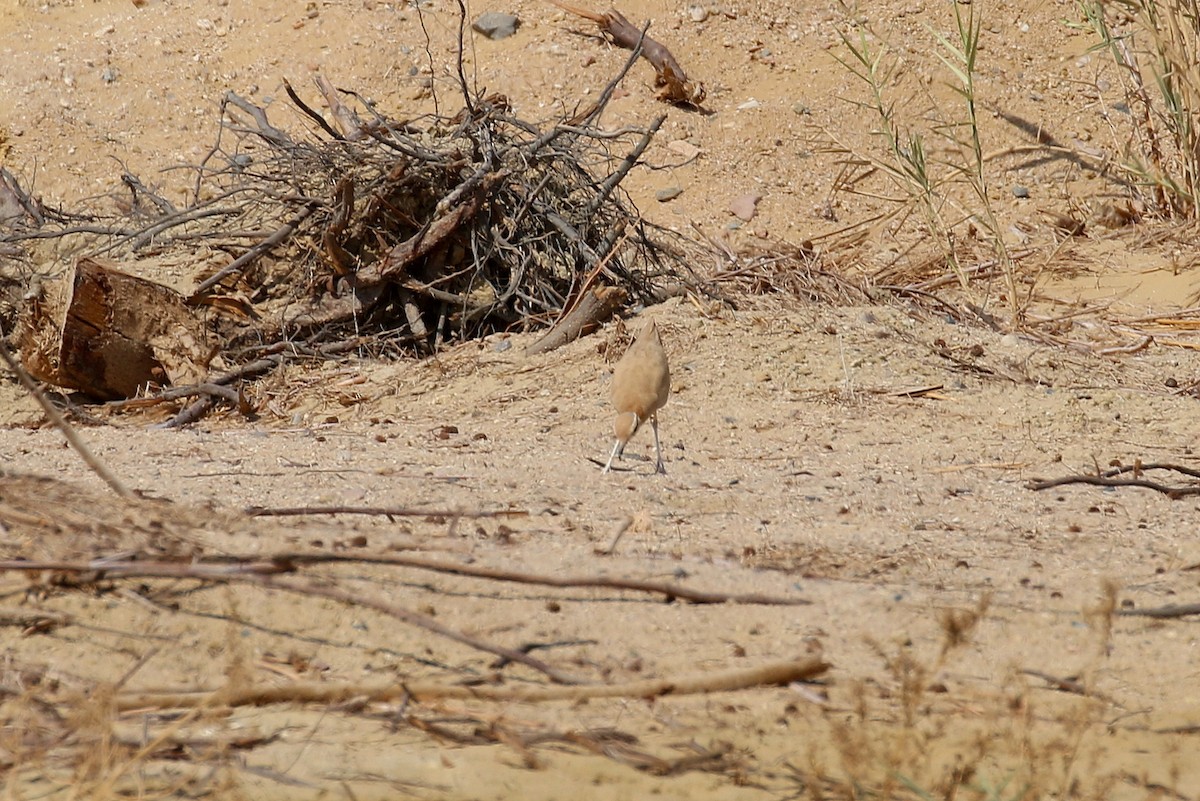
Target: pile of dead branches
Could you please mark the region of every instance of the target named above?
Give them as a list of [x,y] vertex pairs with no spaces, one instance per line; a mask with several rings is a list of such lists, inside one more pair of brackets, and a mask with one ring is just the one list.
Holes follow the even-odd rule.
[[[63,279],[25,291],[16,340],[24,363],[37,378],[108,401],[152,394],[165,387],[201,387],[206,409],[217,397],[245,405],[235,385],[270,370],[288,356],[323,358],[348,351],[426,354],[449,342],[552,325],[582,306],[582,319],[567,319],[574,337],[628,302],[650,303],[694,282],[689,267],[707,246],[645,223],[619,187],[666,117],[643,128],[604,130],[596,124],[616,82],[587,113],[544,130],[517,117],[504,96],[473,97],[464,93],[465,108],[455,116],[403,121],[388,120],[370,105],[318,78],[326,112],[317,111],[287,86],[302,132],[287,131],[272,122],[267,109],[229,92],[222,103],[219,136],[198,166],[187,206],[179,208],[131,175],[122,176],[128,195],[108,199],[121,213],[71,213],[48,209],[6,172],[3,195],[12,207],[3,220],[5,256],[33,261],[36,244],[56,237],[74,260]],[[168,287],[161,280],[163,273],[183,274]]]

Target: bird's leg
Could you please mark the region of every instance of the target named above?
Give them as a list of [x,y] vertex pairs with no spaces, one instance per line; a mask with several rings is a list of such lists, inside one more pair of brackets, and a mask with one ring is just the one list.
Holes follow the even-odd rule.
[[637,431],[642,421],[636,412],[627,412],[628,416],[632,418],[632,425],[625,426],[626,414],[618,415],[615,427],[616,441],[607,463],[602,472],[606,473],[610,471],[614,459],[623,455],[624,448],[628,441]]
[[663,461],[657,423],[657,414],[651,415],[652,428],[654,435],[656,454],[656,473],[662,474],[666,474],[665,466]]
[[619,456],[622,450],[622,442],[618,439],[614,444],[613,449],[607,463],[601,473],[606,473],[610,472],[614,459]]

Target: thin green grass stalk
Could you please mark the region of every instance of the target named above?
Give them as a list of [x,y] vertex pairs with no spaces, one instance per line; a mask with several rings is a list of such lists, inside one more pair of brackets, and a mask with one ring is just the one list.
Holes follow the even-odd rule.
[[[1194,219],[1200,216],[1200,130],[1195,122],[1200,106],[1200,0],[1119,0],[1115,4],[1136,21],[1133,33],[1122,33],[1113,29],[1106,4],[1098,0],[1079,0],[1078,7],[1099,43],[1092,50],[1105,49],[1127,80],[1126,101],[1135,114],[1133,136],[1139,152],[1129,154],[1126,168],[1152,195],[1152,209],[1161,216]],[[1152,97],[1139,64],[1137,41],[1148,47],[1156,95]]]
[[[1007,247],[991,200],[985,167],[977,110],[977,95],[975,81],[983,19],[976,13],[974,4],[968,4],[965,18],[962,4],[954,3],[954,9],[957,39],[953,41],[934,31],[934,35],[943,52],[937,56],[957,79],[958,85],[951,88],[963,99],[966,120],[950,128],[950,138],[968,153],[963,162],[948,165],[966,179],[979,201],[979,220],[990,235],[995,256],[1005,276],[1009,304],[1014,326],[1018,325],[1024,316],[1024,309],[1019,298],[1014,265]],[[965,137],[959,135],[956,129],[966,130]]]
[[895,62],[889,59],[889,48],[884,44],[876,50],[871,47],[866,32],[860,28],[857,42],[843,32],[838,33],[851,58],[834,54],[836,60],[871,90],[870,102],[854,102],[872,113],[880,121],[877,133],[888,149],[889,160],[872,160],[872,165],[886,174],[905,191],[907,198],[918,206],[930,234],[937,240],[946,261],[957,277],[964,290],[969,282],[955,252],[952,233],[940,211],[943,200],[930,173],[924,140],[920,133],[902,130],[896,116],[895,103],[885,98],[884,89],[895,76]]
[[1183,178],[1179,182],[1191,217],[1196,213],[1197,190],[1200,185],[1200,141],[1194,121],[1195,115],[1200,109],[1200,75],[1196,67],[1198,31],[1196,26],[1200,20],[1200,10],[1194,0],[1166,0],[1162,3],[1151,0],[1137,0],[1133,4],[1138,10],[1138,19],[1142,20],[1151,33],[1151,42],[1157,56],[1155,81],[1166,108],[1168,125],[1179,151],[1179,170]]
[[1123,167],[1154,195],[1148,205],[1160,216],[1172,216],[1180,211],[1177,199],[1184,189],[1171,179],[1164,154],[1163,139],[1155,122],[1154,106],[1142,75],[1138,59],[1130,43],[1132,37],[1115,33],[1109,23],[1103,3],[1084,0],[1078,6],[1100,42],[1090,50],[1107,49],[1113,61],[1129,81],[1124,96],[1132,114],[1136,113],[1133,135],[1140,153],[1127,154],[1127,161]]

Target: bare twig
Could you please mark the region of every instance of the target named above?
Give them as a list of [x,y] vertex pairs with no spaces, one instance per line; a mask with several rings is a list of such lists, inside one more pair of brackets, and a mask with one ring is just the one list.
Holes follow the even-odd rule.
[[40,201],[34,198],[22,188],[14,175],[6,168],[0,166],[0,197],[6,195],[17,202],[36,227],[45,224],[45,217],[42,210]]
[[810,605],[810,601],[800,598],[788,598],[751,593],[746,594],[713,592],[691,589],[672,583],[604,576],[556,576],[437,561],[405,556],[353,557],[340,554],[315,554],[292,553],[279,555],[274,558],[299,564],[334,561],[352,561],[400,566],[462,576],[515,583],[565,588],[585,587],[636,591],[664,596],[669,601],[677,600],[695,604],[712,604],[731,603],[761,605]]
[[102,462],[96,456],[44,394],[30,375],[11,353],[4,340],[5,333],[0,328],[0,357],[17,376],[24,387],[30,392],[52,423],[64,436],[70,445],[74,449],[93,472],[98,476],[121,498],[132,498],[136,495]]
[[631,50],[641,49],[643,55],[656,70],[656,83],[663,88],[658,97],[665,101],[699,108],[706,95],[703,84],[690,81],[682,68],[671,53],[665,46],[646,35],[615,9],[601,14],[567,4],[558,0],[549,1],[567,11],[596,23],[615,45]]
[[[237,380],[252,377],[273,369],[284,362],[289,356],[287,349],[298,349],[299,345],[284,342],[275,344],[274,349],[278,351],[224,373],[209,377],[204,384],[225,385]],[[216,403],[217,394],[206,392],[203,396],[178,413],[172,419],[158,425],[157,428],[173,428],[188,424],[202,418]],[[334,342],[316,349],[307,349],[307,355],[328,358],[361,347],[362,340],[357,338],[348,341]],[[239,403],[239,410],[243,410]]]
[[755,605],[795,606],[812,604],[807,599],[753,594],[725,593],[697,590],[666,582],[598,576],[557,576],[438,561],[399,555],[352,555],[336,553],[283,552],[248,556],[231,555],[182,563],[104,558],[83,562],[14,560],[0,561],[0,570],[70,572],[89,576],[86,581],[116,578],[172,577],[212,580],[295,572],[301,566],[319,564],[347,563],[395,566],[496,581],[561,588],[591,588],[633,591],[663,596],[668,601],[682,601],[694,604],[712,604],[733,603]]
[[117,710],[257,706],[285,703],[308,703],[331,704],[357,699],[373,702],[384,702],[404,698],[419,702],[451,699],[533,703],[604,698],[626,698],[643,699],[667,696],[727,692],[765,686],[777,686],[814,679],[828,670],[829,665],[817,657],[771,663],[755,667],[669,679],[654,679],[622,684],[549,687],[506,687],[449,685],[438,683],[299,683],[286,686],[247,687],[205,692],[175,693],[131,693],[118,695],[115,700]]
[[526,355],[534,355],[550,351],[575,340],[592,331],[615,314],[629,295],[622,287],[602,286],[586,292],[572,310],[562,317],[550,331],[527,347],[525,351]]
[[644,133],[637,144],[613,173],[606,178],[597,194],[587,205],[584,210],[584,215],[589,217],[605,203],[617,185],[621,182],[636,163],[668,116],[664,114],[658,116]]
[[1073,678],[1061,678],[1041,671],[1029,669],[1022,669],[1020,673],[1044,680],[1054,689],[1078,695],[1087,696],[1092,695],[1082,683]]
[[302,222],[310,216],[319,206],[315,203],[309,203],[294,216],[261,242],[255,245],[224,268],[201,283],[186,300],[189,305],[194,305],[210,290],[228,277],[239,272],[292,235]]
[[[428,616],[382,599],[305,579],[293,579],[278,575],[296,571],[296,561],[281,558],[251,561],[233,561],[222,563],[183,563],[92,560],[88,562],[40,562],[41,569],[74,574],[76,583],[81,585],[123,578],[190,578],[213,581],[248,583],[268,589],[278,589],[303,595],[325,597],[355,606],[374,609],[398,620],[468,646],[526,666],[561,684],[580,684],[583,680],[561,671],[523,652],[491,643],[443,625]],[[21,560],[0,561],[0,571],[10,570],[28,572],[34,563]]]
[[282,81],[285,91],[289,97],[298,108],[309,117],[331,137],[335,140],[340,140],[344,137],[325,120],[323,116],[313,109],[302,100],[296,92],[288,80],[285,77]]
[[526,510],[513,509],[492,511],[474,510],[451,510],[425,509],[410,507],[366,507],[344,506],[312,507],[287,507],[271,508],[252,506],[245,509],[246,515],[267,517],[278,516],[307,516],[348,514],[391,517],[460,518],[507,518],[528,517],[530,513]]
[[222,105],[224,111],[228,105],[233,105],[251,116],[257,125],[256,133],[270,144],[284,148],[295,146],[293,140],[283,131],[270,124],[264,109],[242,98],[231,90],[225,94]]
[[366,136],[362,122],[354,111],[341,100],[338,91],[326,77],[318,73],[313,77],[315,82],[342,133],[342,138],[351,141],[359,140]]
[[[139,578],[186,578],[210,581],[232,579],[239,576],[250,576],[294,572],[297,566],[284,560],[262,559],[201,563],[189,562],[160,562],[133,560],[113,560],[106,557],[87,561],[47,560],[38,561],[22,560],[0,560],[0,571],[49,571],[74,575],[74,584],[81,585],[110,580]],[[71,584],[65,579],[60,580],[65,584]]]
[[[1189,467],[1167,463],[1146,463],[1136,462],[1131,465],[1121,465],[1099,474],[1086,474],[1072,475],[1054,479],[1033,480],[1026,487],[1033,490],[1042,490],[1072,484],[1082,484],[1109,487],[1139,487],[1154,490],[1174,499],[1200,495],[1200,484],[1173,486],[1154,481],[1141,477],[1144,472],[1154,470],[1162,470],[1175,472],[1194,478],[1200,478],[1200,471]],[[1132,478],[1120,477],[1128,473],[1132,473],[1136,476]]]
[[1026,487],[1036,491],[1072,484],[1081,484],[1108,487],[1138,487],[1150,489],[1176,499],[1194,495],[1200,495],[1200,486],[1175,487],[1146,479],[1130,478],[1112,478],[1101,476],[1080,474],[1053,479],[1031,481]]
[[260,574],[238,578],[268,589],[277,588],[304,595],[325,597],[355,606],[371,608],[401,621],[478,650],[494,654],[510,661],[522,664],[545,675],[556,683],[572,685],[584,683],[582,679],[563,672],[521,651],[493,644],[443,625],[428,616],[382,599],[348,591],[338,587],[309,581]]
[[1170,619],[1196,615],[1200,615],[1200,602],[1190,604],[1174,604],[1151,608],[1139,609],[1122,609],[1116,610],[1115,614],[1122,616],[1135,616],[1162,619]]

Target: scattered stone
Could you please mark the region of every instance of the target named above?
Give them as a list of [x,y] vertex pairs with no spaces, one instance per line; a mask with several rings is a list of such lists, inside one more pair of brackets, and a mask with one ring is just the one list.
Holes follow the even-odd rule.
[[728,211],[741,220],[748,222],[752,220],[756,213],[757,205],[762,198],[762,195],[758,193],[750,193],[733,200],[728,207]]
[[1014,197],[1022,199],[1029,198],[1030,194],[1029,189],[1022,185],[1015,185],[1012,190]]
[[702,23],[708,18],[709,14],[708,9],[700,5],[693,5],[688,7],[688,14],[691,20],[696,23]]
[[667,146],[670,151],[689,161],[697,157],[701,150],[701,148],[686,140],[672,140]]
[[802,101],[796,101],[792,107],[792,111],[799,116],[811,116],[812,112],[811,107]]
[[737,106],[737,110],[741,111],[744,110],[750,110],[759,108],[762,104],[757,100],[752,98]]
[[491,40],[498,40],[513,36],[520,24],[520,20],[514,15],[498,12],[486,12],[478,17],[472,24],[472,29]]
[[682,188],[675,186],[666,188],[656,191],[655,196],[656,200],[661,203],[665,203],[675,199],[683,193]]

